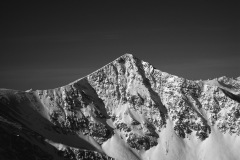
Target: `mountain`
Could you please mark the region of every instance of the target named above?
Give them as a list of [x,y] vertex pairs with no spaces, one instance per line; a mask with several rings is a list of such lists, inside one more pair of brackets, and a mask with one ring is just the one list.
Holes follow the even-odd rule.
[[45,160],[83,160],[93,159],[106,160],[194,160],[224,160],[228,159],[235,160],[239,159],[240,137],[240,79],[222,77],[210,80],[201,80],[193,81],[166,73],[155,68],[150,64],[139,59],[130,54],[125,54],[96,71],[67,85],[55,89],[22,91],[7,89],[0,89],[0,159],[23,160],[34,160],[38,159]]

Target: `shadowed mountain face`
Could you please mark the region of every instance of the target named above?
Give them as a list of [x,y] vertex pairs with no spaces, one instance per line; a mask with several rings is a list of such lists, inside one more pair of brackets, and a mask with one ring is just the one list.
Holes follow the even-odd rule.
[[89,75],[67,85],[55,89],[30,91],[20,91],[4,89],[0,89],[0,159],[11,159],[15,160],[28,159],[43,159],[47,160],[58,159],[86,160],[92,159],[145,160],[174,160],[227,159],[239,159],[240,135],[240,80],[223,77],[206,81],[193,81],[182,78],[160,71],[148,63],[138,59],[130,54],[126,54]]

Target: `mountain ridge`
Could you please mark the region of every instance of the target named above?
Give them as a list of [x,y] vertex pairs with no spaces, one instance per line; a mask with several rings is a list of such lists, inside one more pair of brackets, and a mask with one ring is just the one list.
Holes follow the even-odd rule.
[[[237,158],[237,148],[240,147],[240,141],[239,137],[240,131],[240,112],[239,114],[240,107],[239,103],[240,83],[239,79],[234,79],[223,77],[207,81],[198,80],[194,81],[190,80],[163,72],[157,69],[147,62],[141,60],[130,54],[124,54],[106,65],[88,75],[61,87],[45,90],[36,90],[20,91],[0,89],[0,107],[1,105],[0,123],[6,125],[17,126],[21,126],[33,132],[32,139],[40,136],[41,142],[55,151],[51,153],[53,159],[59,157],[65,159],[89,159],[92,155],[93,159],[120,159],[125,160],[136,159],[158,159],[159,156],[163,159],[185,159],[212,159],[215,153],[219,154],[216,159],[233,158]],[[28,132],[25,133],[22,129],[18,129],[20,134],[16,137],[22,138],[22,142],[29,143],[27,138]],[[16,138],[14,133],[11,129],[3,128],[4,136],[12,136]],[[34,146],[41,146],[39,140],[35,140]],[[212,148],[215,143],[220,145],[209,151],[209,147]],[[226,149],[230,153],[221,153],[221,149]],[[0,148],[4,151],[12,149],[4,147]],[[232,146],[228,143],[232,141],[237,142]],[[220,144],[226,145],[229,149],[223,148]],[[33,158],[39,156],[38,154],[32,154]],[[222,137],[222,141],[216,142],[220,137]],[[231,140],[227,142],[226,137]],[[42,146],[39,150],[44,150]],[[13,153],[18,153],[15,149]],[[45,150],[43,153],[50,152]]]

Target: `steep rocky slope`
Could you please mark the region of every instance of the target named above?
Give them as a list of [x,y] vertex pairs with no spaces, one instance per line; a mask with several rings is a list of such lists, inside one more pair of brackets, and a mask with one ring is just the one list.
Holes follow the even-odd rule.
[[136,160],[140,159],[147,160],[162,159],[166,160],[209,159],[240,159],[238,151],[240,144],[240,80],[224,77],[206,81],[192,81],[163,72],[155,68],[150,64],[138,59],[130,54],[125,54],[98,70],[65,86],[54,89],[30,91],[20,91],[4,89],[0,90],[0,159],[71,159],[75,160],[84,159],[103,159]]

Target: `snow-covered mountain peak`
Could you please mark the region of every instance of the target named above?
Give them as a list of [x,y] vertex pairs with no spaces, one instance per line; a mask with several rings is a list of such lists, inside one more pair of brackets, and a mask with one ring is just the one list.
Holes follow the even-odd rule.
[[[240,146],[239,136],[240,132],[240,97],[240,83],[238,79],[222,77],[206,81],[192,81],[158,70],[149,63],[139,59],[130,54],[125,54],[94,72],[67,85],[55,89],[19,91],[2,89],[0,93],[0,120],[2,132],[2,137],[15,137],[22,146],[28,144],[27,151],[35,145],[40,153],[31,155],[39,158],[43,155],[58,159],[97,159],[117,159],[121,160],[142,159],[173,159],[211,159],[217,152],[218,156],[214,159],[233,159],[238,157],[237,151]],[[17,148],[11,148],[4,146],[0,149],[16,153],[23,153]],[[227,149],[227,154],[221,151]]]

